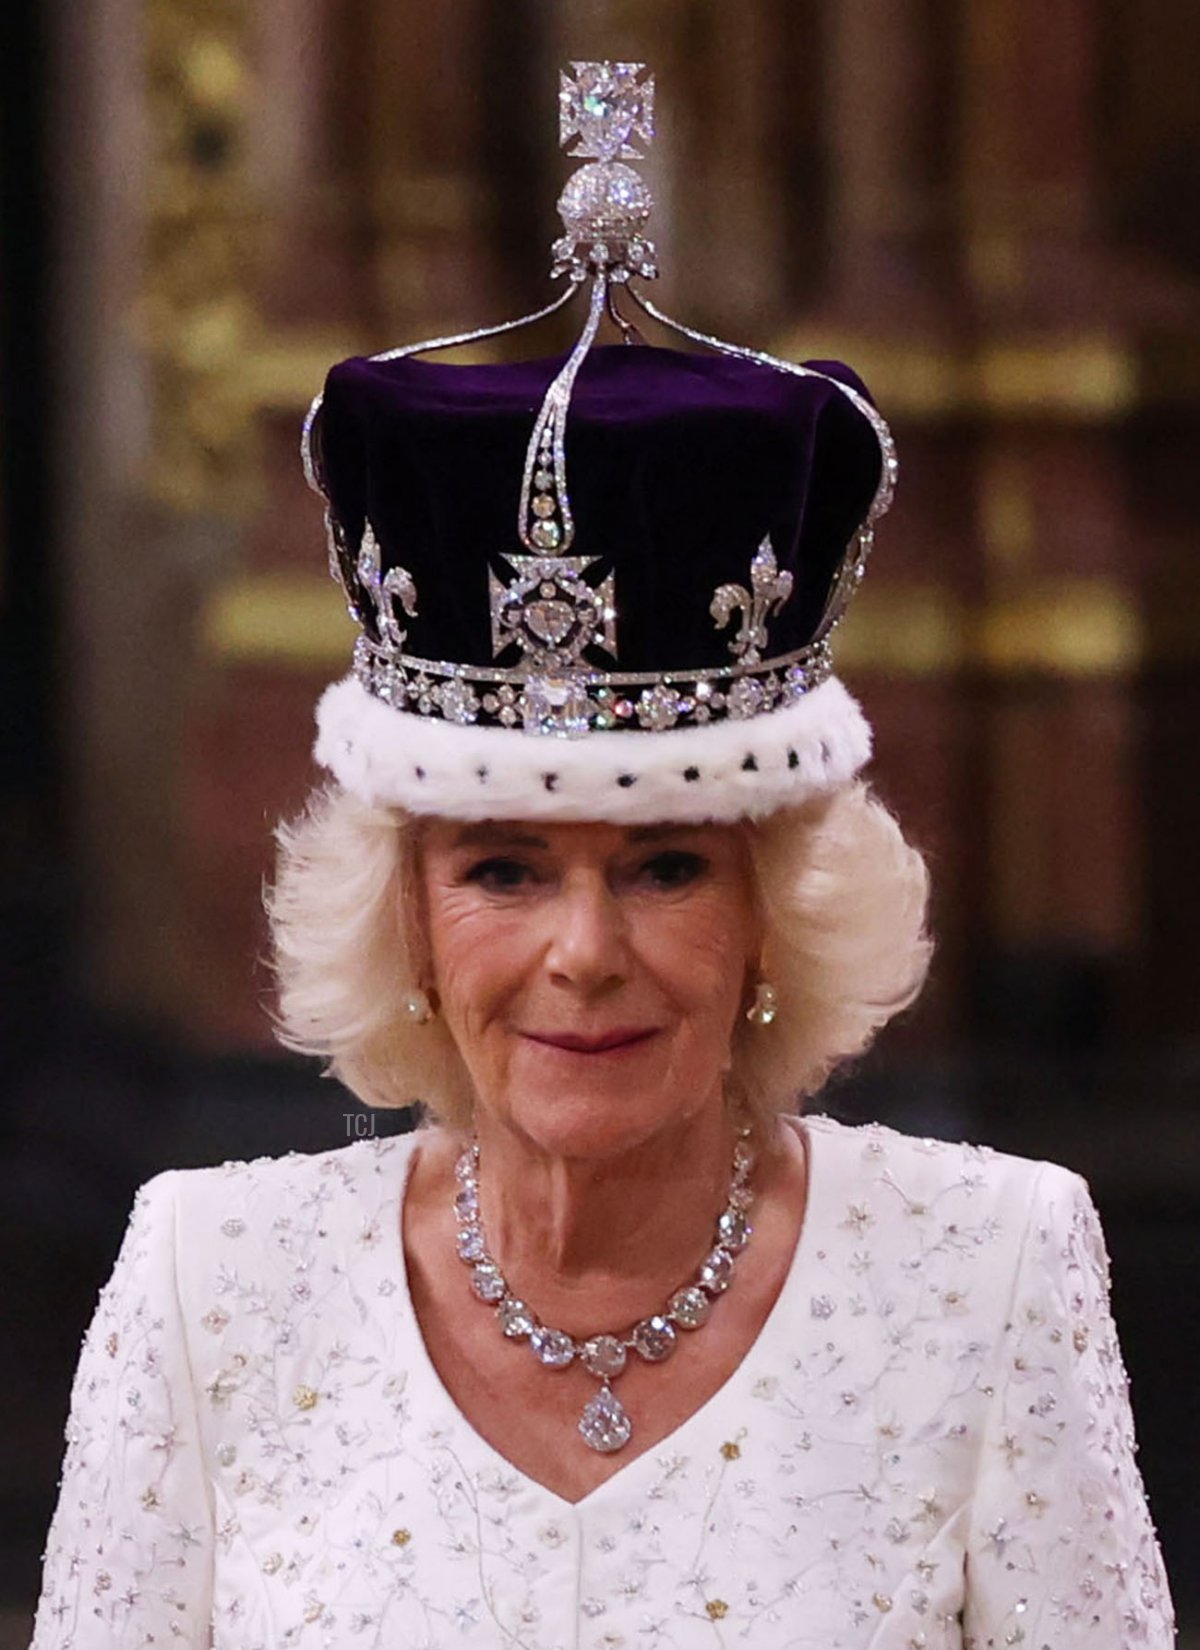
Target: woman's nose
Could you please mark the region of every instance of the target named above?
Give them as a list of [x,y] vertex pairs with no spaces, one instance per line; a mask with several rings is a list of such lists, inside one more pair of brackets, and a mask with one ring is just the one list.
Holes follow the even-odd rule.
[[628,951],[625,914],[618,898],[601,875],[583,874],[568,878],[547,914],[550,926],[546,957],[546,968],[557,981],[592,991],[623,981],[628,974]]

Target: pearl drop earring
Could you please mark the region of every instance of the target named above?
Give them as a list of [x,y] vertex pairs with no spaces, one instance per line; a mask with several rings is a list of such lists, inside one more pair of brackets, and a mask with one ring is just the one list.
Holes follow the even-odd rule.
[[405,1014],[412,1023],[419,1025],[427,1024],[433,1017],[433,1009],[428,996],[422,988],[416,987],[409,990],[403,998],[403,1006]]
[[778,1011],[778,999],[775,987],[767,981],[760,981],[755,988],[754,1000],[746,1012],[746,1017],[749,1022],[760,1027],[770,1026],[776,1018]]

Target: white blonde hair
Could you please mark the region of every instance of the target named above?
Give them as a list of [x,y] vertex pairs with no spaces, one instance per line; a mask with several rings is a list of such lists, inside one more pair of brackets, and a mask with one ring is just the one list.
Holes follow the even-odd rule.
[[[774,985],[778,1000],[777,1019],[765,1028],[738,1019],[726,1092],[760,1118],[802,1105],[840,1063],[861,1053],[886,1021],[913,1002],[925,979],[932,947],[926,927],[929,880],[925,864],[883,804],[859,781],[744,825],[764,932],[762,976]],[[278,869],[267,899],[278,993],[277,1036],[289,1049],[324,1057],[329,1071],[367,1104],[386,1108],[421,1103],[427,1113],[454,1128],[467,1125],[475,1099],[463,1062],[441,1017],[417,1024],[404,1001],[427,973],[428,958],[418,892],[417,819],[399,810],[368,805],[335,785],[314,792],[302,816],[277,828]]]

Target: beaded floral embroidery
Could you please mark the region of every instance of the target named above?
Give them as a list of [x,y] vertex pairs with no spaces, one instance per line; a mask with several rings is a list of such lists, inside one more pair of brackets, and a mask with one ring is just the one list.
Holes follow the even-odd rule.
[[139,1191],[121,1252],[85,1340],[73,1392],[59,1504],[49,1535],[33,1650],[105,1650],[118,1643],[240,1650],[361,1645],[682,1650],[738,1644],[764,1650],[991,1650],[992,1646],[1166,1650],[1173,1642],[1170,1599],[1136,1464],[1125,1376],[1108,1309],[1104,1241],[1083,1181],[1060,1168],[818,1119],[810,1121],[811,1203],[791,1273],[760,1337],[728,1384],[675,1433],[572,1506],[504,1463],[453,1407],[424,1350],[408,1296],[398,1226],[412,1137],[156,1177]]

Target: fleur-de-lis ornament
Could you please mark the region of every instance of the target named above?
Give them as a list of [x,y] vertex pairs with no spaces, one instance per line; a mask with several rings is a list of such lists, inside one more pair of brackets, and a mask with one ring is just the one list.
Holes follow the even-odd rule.
[[358,580],[369,596],[375,609],[377,627],[381,646],[396,654],[402,652],[407,633],[397,616],[394,603],[398,597],[405,614],[411,618],[417,615],[417,597],[414,579],[407,570],[397,565],[381,575],[379,545],[369,520],[364,531],[356,567]]
[[739,584],[726,584],[718,587],[709,606],[718,629],[726,628],[735,612],[741,612],[742,620],[736,636],[729,643],[730,652],[744,665],[758,664],[767,645],[767,619],[780,610],[792,592],[794,575],[789,571],[779,572],[769,535],[763,539],[752,559],[750,573],[750,590]]

